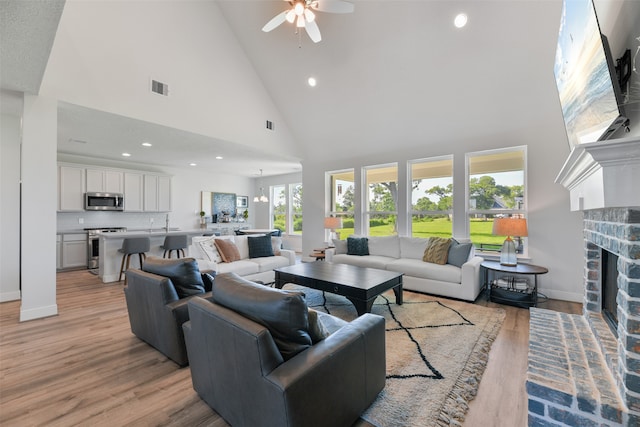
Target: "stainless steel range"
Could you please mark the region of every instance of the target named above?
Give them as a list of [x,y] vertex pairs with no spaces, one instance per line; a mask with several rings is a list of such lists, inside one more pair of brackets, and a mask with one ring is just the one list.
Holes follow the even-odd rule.
[[99,227],[97,228],[84,228],[88,233],[88,269],[97,269],[99,266],[99,237],[101,233],[124,232],[128,231],[126,227]]

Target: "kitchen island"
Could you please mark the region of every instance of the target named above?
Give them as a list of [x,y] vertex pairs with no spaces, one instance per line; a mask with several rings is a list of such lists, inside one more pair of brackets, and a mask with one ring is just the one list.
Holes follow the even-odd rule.
[[[168,231],[164,229],[153,229],[149,230],[134,230],[116,233],[105,233],[100,235],[99,248],[100,257],[99,260],[99,276],[104,283],[108,283],[117,282],[119,277],[122,258],[122,253],[118,251],[122,246],[123,239],[135,237],[150,237],[150,250],[146,256],[155,256],[162,257],[164,250],[160,248],[164,244],[164,240],[167,235],[177,235],[186,234],[188,245],[190,245],[192,236],[201,236],[207,232],[207,230],[199,229],[186,230],[170,229]],[[139,268],[137,257],[132,257],[131,268]],[[184,251],[188,253],[188,248]]]

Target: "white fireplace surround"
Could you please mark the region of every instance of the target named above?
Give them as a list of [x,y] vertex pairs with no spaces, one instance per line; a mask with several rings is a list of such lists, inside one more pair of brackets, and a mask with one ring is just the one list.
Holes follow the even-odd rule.
[[579,211],[615,207],[640,207],[640,138],[634,137],[582,144],[575,147],[559,173],[555,182],[561,184],[570,191],[570,210]]

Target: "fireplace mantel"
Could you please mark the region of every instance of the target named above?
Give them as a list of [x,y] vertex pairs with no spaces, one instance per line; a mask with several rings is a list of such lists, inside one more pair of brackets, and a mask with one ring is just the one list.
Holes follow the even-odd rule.
[[631,207],[640,206],[640,138],[635,137],[582,144],[575,147],[566,161],[557,177],[555,182],[561,184],[570,191],[570,210],[577,211],[616,207]]

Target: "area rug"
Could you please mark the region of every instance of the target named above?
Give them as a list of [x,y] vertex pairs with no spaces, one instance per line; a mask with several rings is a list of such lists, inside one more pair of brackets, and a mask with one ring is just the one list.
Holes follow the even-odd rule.
[[[396,305],[394,294],[390,291],[378,297],[371,311],[386,318],[386,352],[387,378],[385,388],[361,418],[378,427],[397,426],[458,426],[462,424],[470,401],[474,398],[487,362],[488,355],[491,345],[498,333],[505,316],[504,310],[477,305],[405,291],[403,305]],[[354,306],[344,297],[294,285],[288,285],[284,288],[300,288],[305,294],[309,306],[349,321],[357,316]]]

